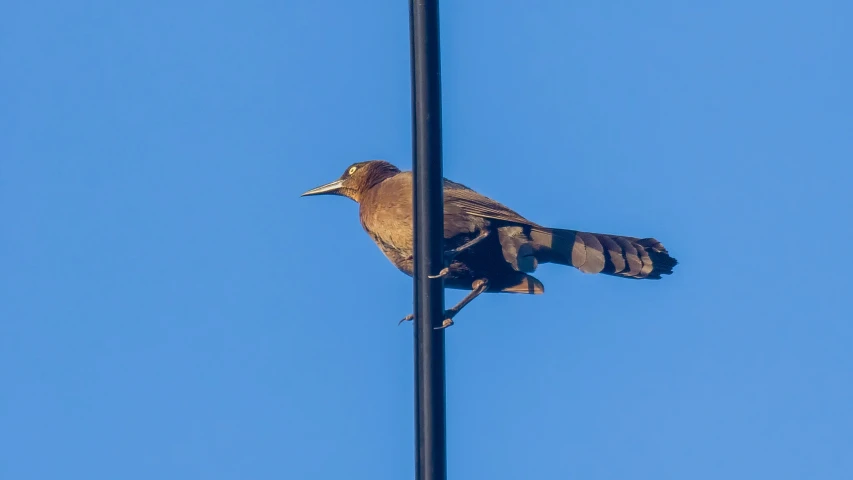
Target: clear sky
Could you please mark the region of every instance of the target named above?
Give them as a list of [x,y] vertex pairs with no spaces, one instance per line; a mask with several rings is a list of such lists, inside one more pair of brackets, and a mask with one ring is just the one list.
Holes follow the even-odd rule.
[[[356,204],[336,197],[299,198],[300,192],[337,178],[351,162],[382,157],[407,169],[412,165],[407,1],[370,0],[359,2],[35,1],[3,3],[0,31],[0,479],[402,479],[414,475],[412,326],[395,324],[412,309],[412,282],[388,262],[358,224]],[[547,226],[659,238],[680,262],[673,277],[640,283],[546,264],[536,274],[546,285],[545,296],[485,295],[469,306],[446,333],[450,478],[527,479],[848,479],[853,467],[853,317],[849,308],[853,137],[852,3],[839,1],[784,2],[554,2],[445,1],[442,10],[445,173]]]

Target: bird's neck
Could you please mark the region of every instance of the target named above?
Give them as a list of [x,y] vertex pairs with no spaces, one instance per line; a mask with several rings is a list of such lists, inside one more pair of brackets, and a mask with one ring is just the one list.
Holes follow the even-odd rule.
[[367,193],[384,181],[400,173],[399,169],[389,164],[389,165],[378,168],[371,169],[367,176],[363,179],[362,183],[357,190],[352,192],[351,198],[357,202],[360,203]]

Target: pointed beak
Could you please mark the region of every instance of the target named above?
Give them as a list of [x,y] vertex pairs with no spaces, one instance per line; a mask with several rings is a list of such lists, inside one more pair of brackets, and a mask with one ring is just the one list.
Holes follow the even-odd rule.
[[327,184],[319,186],[305,192],[300,196],[308,196],[330,194],[338,194],[343,185],[343,180],[337,180]]

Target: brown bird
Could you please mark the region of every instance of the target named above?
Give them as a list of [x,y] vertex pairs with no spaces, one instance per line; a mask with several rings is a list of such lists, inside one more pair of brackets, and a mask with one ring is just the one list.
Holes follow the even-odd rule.
[[[447,311],[441,329],[452,325],[454,316],[468,303],[484,292],[539,294],[544,292],[544,284],[530,274],[542,263],[553,263],[575,267],[584,273],[599,273],[632,279],[658,279],[672,273],[677,260],[670,256],[662,244],[654,238],[639,238],[544,227],[528,220],[509,208],[460,184],[444,179],[444,240],[446,249],[446,268],[432,278],[443,277],[445,287],[472,291],[463,300]],[[356,163],[348,167],[339,179],[305,192],[302,196],[331,194],[344,196],[358,202],[361,224],[388,259],[399,269],[409,276],[413,275],[413,179],[411,171],[402,171],[386,161],[375,160]],[[410,314],[403,321],[414,318]]]

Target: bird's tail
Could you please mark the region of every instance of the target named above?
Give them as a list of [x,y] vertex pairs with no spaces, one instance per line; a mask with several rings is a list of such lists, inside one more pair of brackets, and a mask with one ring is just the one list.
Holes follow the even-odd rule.
[[531,231],[531,237],[536,243],[545,247],[541,261],[573,266],[586,273],[600,273],[636,279],[660,279],[662,275],[672,274],[674,266],[678,263],[676,259],[670,256],[664,246],[654,238],[638,238],[604,234],[581,232],[572,230],[540,228]]

